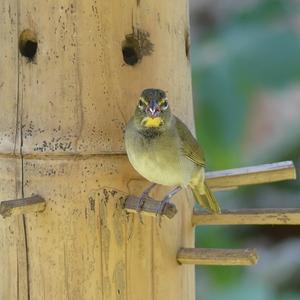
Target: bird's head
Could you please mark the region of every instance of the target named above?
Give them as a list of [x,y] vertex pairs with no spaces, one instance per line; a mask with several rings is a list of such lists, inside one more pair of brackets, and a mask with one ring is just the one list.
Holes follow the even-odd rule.
[[161,127],[166,124],[167,124],[170,118],[171,114],[166,94],[163,90],[158,89],[154,89],[145,89],[142,93],[139,99],[138,104],[136,108],[135,115],[135,120],[138,126],[144,128],[157,128]]

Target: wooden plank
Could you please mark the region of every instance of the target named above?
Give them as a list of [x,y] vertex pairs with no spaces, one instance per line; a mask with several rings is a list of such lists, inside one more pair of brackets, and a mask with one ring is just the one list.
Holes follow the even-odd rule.
[[[20,131],[21,127],[20,120],[20,104],[18,92],[19,73],[18,58],[18,30],[19,26],[18,21],[19,15],[18,6],[20,2],[17,0],[0,1],[0,17],[1,21],[0,32],[0,68],[1,72],[0,79],[0,100],[1,104],[0,115],[0,199],[6,199],[22,197],[22,164],[20,159],[20,144],[21,146]],[[17,299],[22,300],[28,299],[28,272],[26,239],[26,235],[23,216],[18,216],[14,218],[4,219],[0,216],[0,271],[1,275],[0,284],[0,299]]]
[[257,253],[255,249],[217,249],[195,248],[181,248],[178,252],[177,257],[177,261],[181,264],[206,265],[236,266],[238,265],[242,266],[253,265],[257,263],[258,257]]
[[0,202],[0,214],[3,218],[24,214],[36,212],[42,212],[46,207],[46,203],[44,199],[38,195],[35,195],[31,197],[18,199],[3,201]]
[[[28,299],[28,276],[26,248],[26,239],[23,216],[15,216],[17,217],[4,219],[5,218],[0,217],[0,247],[1,251],[0,260],[0,271],[2,275],[0,282],[0,299],[18,299],[22,300]],[[0,158],[0,172],[1,176],[0,193],[1,197],[6,198],[21,197],[21,161],[16,159]]]
[[274,182],[286,180],[296,179],[296,172],[295,167],[292,161],[283,161],[285,162],[280,162],[240,168],[219,171],[207,172],[206,175],[207,184],[214,190],[221,190],[225,189],[238,187],[240,186],[258,184]]
[[207,212],[202,211],[198,209],[194,209],[194,212],[192,218],[192,223],[195,225],[300,225],[300,209],[289,209],[277,208],[275,209],[255,209],[233,210],[223,210],[221,214],[211,214]]
[[[127,290],[129,295],[128,300],[153,300],[154,273],[153,268],[153,219],[145,215],[129,214],[126,228],[127,250],[126,258],[127,276]],[[138,179],[129,181],[128,189],[131,194],[138,194],[146,188],[150,184],[143,179]],[[138,261],[138,267],[136,266]]]
[[[151,216],[153,217],[157,217],[157,211],[159,210],[160,206],[160,201],[155,200],[151,197],[147,197],[142,207],[140,212],[143,215]],[[131,195],[126,199],[124,208],[125,208],[127,212],[134,213],[139,213],[137,209],[138,204],[139,202],[139,198]],[[175,204],[171,202],[166,204],[163,210],[162,216],[165,216],[169,218],[169,219],[174,217],[176,215],[177,211]]]
[[[153,226],[153,235],[152,240],[153,246],[153,299],[195,299],[195,289],[194,284],[195,280],[194,276],[195,272],[193,265],[186,265],[182,266],[178,264],[176,258],[179,247],[194,247],[194,229],[190,221],[191,220],[192,210],[194,203],[194,199],[185,190],[174,196],[173,200],[178,209],[178,213],[173,219],[161,218],[152,218]],[[169,190],[168,187],[159,186],[155,191],[153,196],[158,199],[162,199]]]
[[0,58],[0,68],[1,72],[0,79],[0,95],[1,99],[0,120],[0,153],[4,154],[11,153],[18,153],[20,148],[20,139],[18,139],[18,135],[19,125],[17,125],[18,115],[17,115],[19,103],[18,98],[18,22],[18,0],[11,0],[9,1],[0,1],[0,17],[1,21],[0,32],[1,53]]
[[[124,294],[124,280],[126,251],[125,247],[127,239],[124,233],[124,221],[126,224],[126,212],[120,207],[118,190],[126,190],[126,183],[121,176],[116,176],[113,172],[117,169],[121,174],[126,173],[130,179],[135,173],[129,169],[129,164],[125,156],[103,156],[102,158],[96,157],[72,160],[68,159],[53,160],[35,159],[24,160],[25,179],[25,193],[36,192],[46,200],[47,208],[42,214],[27,214],[27,228],[30,267],[31,299],[89,299],[93,300],[120,299]],[[108,186],[113,182],[115,186],[104,191],[102,186]],[[39,279],[39,287],[35,286],[35,281]],[[139,268],[135,263],[134,267]]]
[[113,188],[103,188],[96,192],[101,194],[95,198],[100,204],[100,224],[102,253],[102,261],[103,299],[108,299],[115,300],[122,299],[127,300],[126,260],[126,243],[127,239],[126,232],[126,213],[123,209],[125,198],[124,193],[120,192]]

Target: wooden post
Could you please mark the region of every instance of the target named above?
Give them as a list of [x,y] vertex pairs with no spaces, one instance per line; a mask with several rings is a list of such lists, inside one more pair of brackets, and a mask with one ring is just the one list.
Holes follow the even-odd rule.
[[[189,197],[174,198],[179,213],[172,219],[163,219],[161,227],[156,219],[144,217],[144,224],[140,224],[139,215],[128,215],[123,208],[123,201],[128,194],[138,195],[148,183],[137,174],[128,162],[124,149],[123,137],[125,125],[133,113],[139,94],[144,88],[155,87],[167,90],[172,110],[193,129],[193,121],[189,53],[189,26],[186,0],[162,1],[143,0],[113,1],[73,1],[3,0],[0,4],[0,40],[1,46],[0,69],[5,71],[0,78],[0,200],[25,198],[38,193],[46,202],[46,210],[41,213],[16,215],[5,219],[0,218],[0,299],[146,299],[195,299],[194,288],[194,267],[190,265],[179,265],[176,260],[177,251],[181,247],[194,247],[194,232],[191,222],[193,200]],[[158,188],[154,198],[161,200],[166,189]]]
[[183,248],[178,251],[177,258],[178,262],[182,264],[205,265],[211,265],[234,266],[242,266],[253,265],[257,263],[258,257],[255,249],[216,249],[194,248]]

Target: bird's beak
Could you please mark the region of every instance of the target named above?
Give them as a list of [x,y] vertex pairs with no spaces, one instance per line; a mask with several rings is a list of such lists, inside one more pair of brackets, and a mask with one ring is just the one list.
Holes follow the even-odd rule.
[[154,118],[158,117],[159,113],[160,115],[160,110],[159,106],[155,100],[151,100],[149,103],[148,107],[147,105],[146,111],[149,117]]

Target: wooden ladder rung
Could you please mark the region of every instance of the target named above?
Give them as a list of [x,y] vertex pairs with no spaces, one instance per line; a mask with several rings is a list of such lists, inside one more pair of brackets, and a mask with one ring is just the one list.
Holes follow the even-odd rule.
[[258,184],[274,182],[296,179],[296,172],[295,167],[292,161],[285,161],[283,162],[279,162],[254,166],[240,168],[209,172],[206,173],[206,180],[209,187],[213,190],[225,190],[229,188],[236,188],[240,186]]
[[0,214],[4,218],[11,216],[36,212],[40,212],[44,210],[46,206],[45,200],[41,197],[39,195],[35,195],[30,197],[11,200],[1,201],[0,204]]
[[224,249],[202,248],[181,248],[177,254],[177,261],[181,264],[206,265],[234,266],[242,266],[253,265],[257,263],[258,259],[257,253],[255,249]]
[[300,209],[289,209],[277,208],[275,209],[252,209],[230,210],[222,210],[222,214],[213,214],[195,209],[192,216],[192,221],[193,225],[300,225]]

